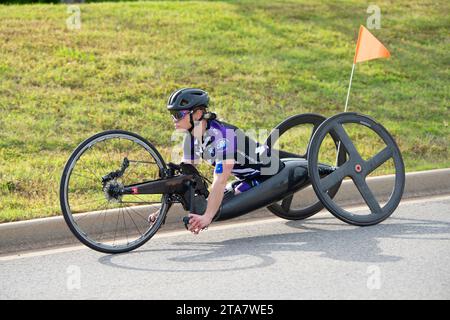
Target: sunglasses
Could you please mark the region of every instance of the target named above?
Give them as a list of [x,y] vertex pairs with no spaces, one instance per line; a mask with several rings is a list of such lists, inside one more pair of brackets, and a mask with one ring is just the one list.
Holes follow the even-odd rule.
[[170,112],[172,116],[175,121],[178,121],[182,119],[188,114],[191,112],[188,110],[182,110],[178,111],[174,110],[172,111],[170,111]]

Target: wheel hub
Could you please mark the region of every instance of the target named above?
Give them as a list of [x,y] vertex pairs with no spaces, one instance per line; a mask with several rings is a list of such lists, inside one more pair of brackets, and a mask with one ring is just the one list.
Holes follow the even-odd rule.
[[361,165],[360,164],[356,164],[355,166],[355,170],[357,173],[361,173],[362,169]]
[[110,202],[117,202],[115,203],[121,202],[123,194],[123,184],[114,179],[115,180],[108,181],[103,188],[104,194],[105,194],[105,198]]

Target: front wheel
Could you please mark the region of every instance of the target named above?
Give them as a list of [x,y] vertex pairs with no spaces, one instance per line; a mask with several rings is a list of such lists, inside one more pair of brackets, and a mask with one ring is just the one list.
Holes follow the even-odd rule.
[[[119,130],[110,130],[95,135],[82,142],[74,151],[65,165],[60,184],[60,203],[64,218],[72,233],[85,245],[95,250],[106,253],[121,253],[133,250],[142,245],[154,235],[164,220],[170,205],[168,194],[122,194],[121,191],[124,186],[158,179],[164,177],[166,170],[166,165],[160,154],[152,144],[140,136],[130,132]],[[149,215],[159,210],[156,221],[149,222]]]
[[[347,112],[333,116],[322,123],[314,134],[308,149],[308,167],[311,183],[317,196],[323,204],[334,216],[347,223],[359,226],[370,226],[381,222],[390,216],[400,203],[405,184],[405,169],[401,153],[394,139],[388,131],[379,123],[367,116],[351,112]],[[318,165],[324,138],[328,134],[333,132],[338,138],[342,148],[348,156],[348,160],[344,163],[340,164],[335,171],[323,178],[319,173]],[[367,210],[346,210],[331,198],[327,191],[335,185],[341,184],[345,177],[350,178],[367,206]],[[383,166],[393,173],[394,181],[392,187],[386,186],[390,191],[387,200],[375,195],[371,188],[366,180],[368,176]]]

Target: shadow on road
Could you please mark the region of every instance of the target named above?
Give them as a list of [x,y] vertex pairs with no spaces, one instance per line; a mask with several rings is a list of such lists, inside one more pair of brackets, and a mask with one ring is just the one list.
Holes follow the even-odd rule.
[[[169,245],[176,248],[140,250],[125,254],[104,256],[99,259],[100,263],[112,267],[138,271],[177,272],[213,272],[236,271],[247,269],[265,268],[276,263],[276,259],[271,256],[276,252],[308,252],[319,253],[321,257],[340,261],[378,263],[387,263],[401,261],[403,257],[385,254],[379,246],[380,240],[385,239],[421,240],[426,241],[450,240],[450,223],[441,221],[433,220],[401,218],[391,218],[389,222],[369,227],[357,227],[349,226],[332,217],[322,217],[299,221],[289,221],[285,223],[292,231],[279,234],[240,237],[218,242],[174,242]],[[166,255],[161,262],[161,254],[156,264],[148,263],[150,258],[149,254],[155,254],[161,252]],[[247,263],[243,265],[237,261],[247,257]],[[119,258],[125,256],[127,261],[122,263]],[[166,268],[158,267],[162,263]],[[133,265],[129,266],[131,260]],[[210,268],[205,269],[209,264]]]

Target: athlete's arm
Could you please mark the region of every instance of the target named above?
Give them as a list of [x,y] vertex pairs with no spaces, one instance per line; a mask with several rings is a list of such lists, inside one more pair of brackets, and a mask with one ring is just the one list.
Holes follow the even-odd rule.
[[190,224],[190,228],[189,230],[197,234],[201,229],[206,227],[210,224],[217,212],[222,202],[224,194],[224,190],[226,186],[228,179],[234,166],[234,159],[229,159],[225,160],[221,163],[221,168],[217,165],[214,173],[214,177],[210,193],[208,198],[207,207],[204,215],[195,215],[191,214]]
[[209,216],[212,220],[217,212],[219,208],[223,198],[224,194],[224,190],[225,188],[234,165],[234,159],[225,160],[222,164],[222,172],[217,172],[220,170],[215,170],[214,177],[212,185],[210,194],[208,198],[208,203],[207,208],[205,212],[205,215]]

